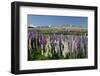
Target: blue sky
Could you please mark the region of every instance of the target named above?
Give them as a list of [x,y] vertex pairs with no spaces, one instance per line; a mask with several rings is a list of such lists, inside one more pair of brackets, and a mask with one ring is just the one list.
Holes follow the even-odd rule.
[[50,26],[59,25],[63,25],[68,24],[76,26],[81,26],[79,27],[87,28],[88,22],[88,18],[87,17],[83,17],[71,16],[57,16],[43,15],[28,15],[28,27],[29,25],[40,26],[47,26],[52,25]]

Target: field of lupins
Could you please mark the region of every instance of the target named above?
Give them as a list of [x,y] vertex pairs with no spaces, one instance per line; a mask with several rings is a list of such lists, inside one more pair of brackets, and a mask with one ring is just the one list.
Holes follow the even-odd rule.
[[88,38],[87,31],[73,30],[65,30],[61,28],[60,30],[54,29],[49,29],[48,31],[48,28],[45,28],[43,31],[42,28],[37,29],[39,28],[34,29],[36,28],[28,28],[28,60],[47,60],[62,59],[74,59],[87,58],[88,56]]

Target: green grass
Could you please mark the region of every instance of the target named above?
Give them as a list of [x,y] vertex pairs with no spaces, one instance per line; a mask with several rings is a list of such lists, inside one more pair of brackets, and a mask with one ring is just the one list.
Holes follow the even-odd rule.
[[64,26],[60,27],[53,27],[41,28],[28,28],[28,30],[35,30],[48,31],[63,31],[61,30],[65,31],[64,30],[76,31],[87,32],[87,28],[74,27],[69,27]]

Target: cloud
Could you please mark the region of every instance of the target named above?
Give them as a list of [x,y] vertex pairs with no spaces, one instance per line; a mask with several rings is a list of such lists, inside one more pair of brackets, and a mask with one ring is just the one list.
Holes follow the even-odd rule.
[[33,27],[36,28],[37,26],[30,24],[29,27]]

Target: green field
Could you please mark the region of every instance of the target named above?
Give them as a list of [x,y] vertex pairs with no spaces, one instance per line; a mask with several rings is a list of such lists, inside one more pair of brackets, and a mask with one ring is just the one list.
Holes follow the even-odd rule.
[[29,30],[37,30],[50,31],[48,30],[53,31],[57,31],[58,30],[59,31],[64,30],[77,31],[87,32],[87,28],[75,27],[71,27],[61,26],[63,27],[59,26],[61,27],[57,26],[59,27],[53,27],[41,28],[29,28]]

